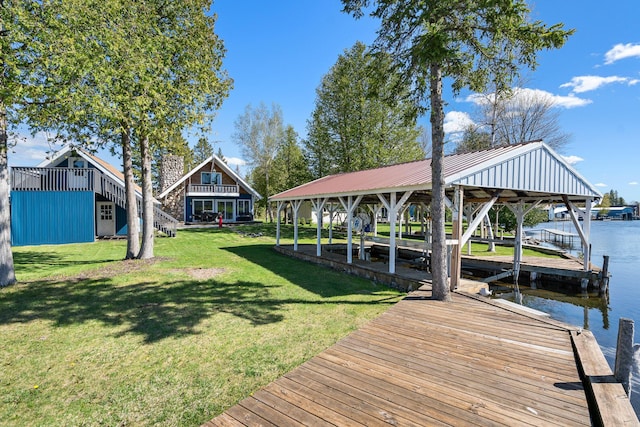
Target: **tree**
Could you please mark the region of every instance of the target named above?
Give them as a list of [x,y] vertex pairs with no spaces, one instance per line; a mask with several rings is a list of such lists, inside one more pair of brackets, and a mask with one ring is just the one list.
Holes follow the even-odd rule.
[[352,48],[344,52],[323,79],[316,91],[315,109],[308,123],[308,138],[305,142],[307,160],[312,166],[313,176],[317,178],[328,174],[353,171],[424,158],[424,153],[417,140],[420,131],[416,125],[417,110],[409,95],[409,89],[391,67],[391,57],[383,54],[375,55],[369,52],[364,44],[357,42]]
[[[281,107],[273,103],[270,110],[263,102],[258,107],[254,108],[250,105],[245,108],[245,112],[235,120],[235,132],[233,136],[234,141],[241,147],[242,153],[254,170],[259,170],[264,176],[264,195],[265,201],[273,194],[270,181],[270,176],[272,172],[275,158],[284,138],[284,128]],[[269,220],[273,221],[272,214],[267,202],[266,214]]]
[[216,154],[219,159],[226,164],[227,163],[227,159],[226,158],[223,154],[221,147],[218,147],[218,150]]
[[213,147],[209,141],[206,138],[202,137],[198,139],[198,140],[193,149],[193,161],[195,165],[198,165],[213,155],[214,151],[213,152]]
[[[558,149],[565,145],[570,140],[570,135],[562,131],[559,120],[559,112],[551,95],[543,92],[517,88],[512,91],[510,96],[504,98],[498,108],[499,113],[495,119],[495,140],[494,145],[507,145],[536,140],[542,140],[553,148]],[[485,109],[485,120],[488,111]]]
[[528,8],[524,0],[488,0],[484,1],[456,0],[343,0],[344,11],[359,17],[366,11],[382,21],[375,46],[378,51],[391,52],[405,78],[412,83],[416,100],[422,103],[428,92],[432,141],[432,193],[431,212],[433,224],[432,281],[433,297],[440,300],[450,300],[446,269],[446,249],[444,189],[444,139],[443,78],[450,77],[454,93],[465,87],[477,92],[484,92],[489,82],[489,70],[493,71],[493,83],[502,87],[512,80],[520,64],[535,69],[537,52],[542,49],[561,47],[572,31],[564,31],[562,23],[548,27],[540,22],[527,21]]
[[461,140],[456,144],[455,153],[458,154],[487,149],[492,146],[491,136],[489,133],[482,131],[477,125],[468,125],[465,129]]
[[130,232],[127,254],[136,253],[136,257],[148,258],[153,255],[153,219],[151,159],[153,150],[167,145],[163,136],[175,134],[194,125],[210,123],[213,112],[227,95],[232,82],[221,69],[224,50],[221,40],[214,33],[215,16],[206,15],[211,5],[209,0],[195,0],[188,2],[167,2],[160,0],[128,4],[115,0],[59,0],[47,2],[12,2],[12,21],[24,42],[9,44],[22,48],[20,54],[30,59],[20,70],[22,77],[33,89],[28,94],[28,101],[20,112],[32,129],[55,129],[79,141],[96,139],[111,144],[122,144],[129,228],[134,229],[138,219],[133,221],[136,202],[132,187],[133,177],[129,155],[135,153],[131,144],[137,144],[142,163],[143,211],[143,243],[139,251],[135,250],[137,233]]
[[[515,231],[517,227],[517,220],[515,214],[510,209],[506,209],[503,205],[491,209],[488,214],[489,217],[492,224],[496,223],[496,217],[497,215],[499,224],[505,231],[510,232]],[[534,227],[540,223],[548,221],[549,217],[547,212],[538,208],[534,208],[525,215],[523,219],[523,226],[528,227]]]
[[293,127],[289,124],[285,129],[285,134],[281,145],[278,150],[274,164],[274,169],[277,173],[273,190],[276,192],[284,191],[305,183],[311,179],[306,161],[301,148],[298,142],[298,136]]

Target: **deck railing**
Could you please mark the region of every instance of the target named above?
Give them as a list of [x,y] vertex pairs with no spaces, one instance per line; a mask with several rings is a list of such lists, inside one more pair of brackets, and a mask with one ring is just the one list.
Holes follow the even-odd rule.
[[190,184],[188,187],[188,193],[198,193],[221,194],[235,194],[239,193],[239,185],[227,185],[209,184],[211,185],[203,184]]
[[94,191],[96,186],[96,178],[100,173],[93,169],[85,168],[81,169],[61,168],[16,167],[11,168],[11,182],[12,190],[17,191]]

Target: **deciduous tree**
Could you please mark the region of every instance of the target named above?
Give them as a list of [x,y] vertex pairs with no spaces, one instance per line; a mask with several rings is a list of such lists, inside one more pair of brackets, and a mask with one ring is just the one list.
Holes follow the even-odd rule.
[[[244,113],[236,119],[233,140],[240,146],[243,155],[253,169],[252,173],[258,172],[264,176],[264,190],[263,194],[265,201],[273,194],[270,180],[276,156],[285,136],[281,107],[273,103],[270,109],[262,102],[258,107],[246,106]],[[274,221],[267,201],[266,213],[268,220]]]

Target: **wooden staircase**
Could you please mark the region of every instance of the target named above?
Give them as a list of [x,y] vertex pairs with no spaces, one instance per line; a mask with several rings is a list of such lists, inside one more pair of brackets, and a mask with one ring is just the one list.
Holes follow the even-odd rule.
[[[95,190],[119,206],[125,208],[126,206],[126,196],[125,189],[117,182],[104,174],[100,173],[98,181]],[[153,220],[155,229],[169,237],[175,237],[178,221],[174,218],[154,205],[154,211]],[[136,194],[137,207],[139,217],[142,218],[142,197]]]

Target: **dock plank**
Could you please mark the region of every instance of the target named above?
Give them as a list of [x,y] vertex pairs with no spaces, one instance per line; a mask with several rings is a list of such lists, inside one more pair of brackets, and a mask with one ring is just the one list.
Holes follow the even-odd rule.
[[[232,419],[244,424],[301,425],[476,425],[480,426],[541,425],[583,426],[592,424],[590,401],[578,365],[584,361],[584,371],[594,376],[606,374],[604,357],[594,349],[587,333],[580,339],[576,328],[533,315],[520,313],[462,293],[454,293],[452,304],[431,300],[428,286],[414,292],[381,315],[326,350],[212,420],[210,425],[233,425]],[[595,406],[605,425],[616,422],[638,424],[631,406],[626,400],[626,407],[617,412]],[[590,381],[592,393],[599,396],[600,405],[625,405],[612,383],[601,384]]]

